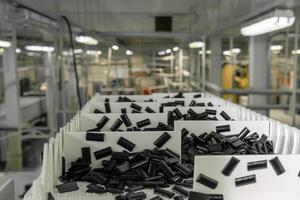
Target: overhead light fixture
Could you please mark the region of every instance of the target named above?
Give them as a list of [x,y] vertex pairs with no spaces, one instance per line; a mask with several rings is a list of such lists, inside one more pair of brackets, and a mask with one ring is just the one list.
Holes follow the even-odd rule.
[[173,51],[171,49],[167,49],[165,52],[168,54],[169,54]]
[[133,53],[131,50],[126,50],[126,55],[130,56],[134,54]]
[[16,48],[15,51],[18,55],[19,54],[23,51],[19,48]]
[[76,36],[75,41],[76,39],[76,42],[88,45],[97,45],[98,43],[98,42],[95,38],[88,36]]
[[103,53],[101,51],[97,50],[87,50],[87,54],[90,55],[100,55]]
[[179,51],[179,47],[174,47],[173,50],[174,52]]
[[81,49],[75,49],[74,52],[75,54],[79,54],[83,53],[83,50]]
[[[206,54],[210,55],[211,54],[211,50],[206,50]],[[201,50],[197,52],[199,53],[197,54],[202,54],[202,50]]]
[[0,54],[1,56],[4,52],[4,49],[2,48],[0,48]]
[[204,46],[204,43],[201,41],[197,41],[189,43],[189,48],[200,48]]
[[241,49],[237,48],[234,48],[229,50],[223,51],[223,55],[226,56],[236,55],[241,53]]
[[293,55],[298,54],[300,54],[300,49],[296,49],[298,50],[293,50],[292,53]]
[[0,47],[3,48],[7,48],[11,46],[11,42],[3,40],[0,40]]
[[167,53],[164,51],[159,51],[158,54],[159,56],[163,56]]
[[295,21],[295,16],[292,10],[283,10],[277,9],[260,17],[255,20],[251,21],[245,25],[241,28],[241,34],[245,36],[256,36],[275,31],[289,27],[293,25]]
[[112,49],[117,51],[118,49],[119,51],[119,47],[117,45],[113,45],[112,48]]
[[283,46],[281,45],[272,45],[270,48],[271,51],[279,51],[283,49]]
[[25,46],[25,49],[29,51],[44,52],[52,52],[54,51],[54,47],[46,46],[41,46],[31,45],[27,45],[29,46]]

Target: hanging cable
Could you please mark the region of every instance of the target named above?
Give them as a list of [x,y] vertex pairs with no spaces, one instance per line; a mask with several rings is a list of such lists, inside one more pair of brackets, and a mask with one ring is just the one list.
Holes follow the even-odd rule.
[[68,27],[69,35],[70,42],[72,51],[73,61],[75,77],[76,85],[76,89],[78,101],[79,107],[81,110],[82,106],[81,97],[80,93],[78,77],[77,62],[76,63],[75,49],[74,45],[73,36],[72,30],[70,22],[66,16],[62,15],[61,17],[64,19]]

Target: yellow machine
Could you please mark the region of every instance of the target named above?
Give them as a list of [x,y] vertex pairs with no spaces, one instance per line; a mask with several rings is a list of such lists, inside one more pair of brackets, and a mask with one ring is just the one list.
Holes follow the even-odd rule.
[[[248,72],[248,66],[236,65],[225,63],[222,68],[222,76],[221,80],[222,88],[225,89],[244,89],[248,88],[249,79]],[[223,98],[229,100],[233,102],[238,103],[238,96],[234,94],[225,94],[224,93]]]

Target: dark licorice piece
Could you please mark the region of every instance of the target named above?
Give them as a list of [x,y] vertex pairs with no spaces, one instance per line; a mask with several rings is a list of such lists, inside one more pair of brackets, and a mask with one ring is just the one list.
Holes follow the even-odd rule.
[[236,187],[237,187],[250,184],[256,183],[256,176],[255,174],[253,175],[245,176],[243,177],[235,178],[235,183]]
[[125,113],[121,115],[121,118],[124,123],[126,127],[130,127],[132,124],[129,118],[128,119],[128,115]]
[[128,161],[125,161],[123,164],[116,166],[116,171],[120,174],[121,174],[131,169],[130,164]]
[[254,170],[267,168],[267,160],[262,160],[258,161],[250,162],[247,163],[247,167],[248,171]]
[[111,113],[110,103],[108,102],[106,102],[105,105],[105,109],[106,113]]
[[150,177],[148,175],[144,170],[143,168],[138,168],[137,167],[136,172],[138,175],[142,180],[146,180],[146,179],[149,181],[153,180],[151,178],[150,180],[146,178]]
[[127,152],[112,152],[111,157],[111,159],[120,160],[129,160],[129,153]]
[[127,113],[127,109],[126,108],[122,108],[121,111],[121,113]]
[[155,140],[153,144],[159,148],[161,148],[171,137],[171,135],[166,132],[165,132],[156,140]]
[[193,183],[186,183],[176,182],[175,185],[181,186],[187,188],[192,189],[193,187]]
[[114,194],[122,194],[125,192],[121,189],[110,187],[106,187],[106,191],[111,193]]
[[246,127],[238,134],[240,139],[244,139],[250,132],[250,130]]
[[209,109],[207,109],[204,111],[210,115],[216,115],[217,111],[215,110]]
[[176,175],[174,171],[163,161],[161,161],[159,165],[160,168],[165,175],[170,178],[175,176]]
[[240,160],[234,157],[231,157],[231,158],[227,164],[225,166],[222,171],[222,175],[223,174],[226,176],[230,176],[231,174],[238,164],[239,164]]
[[100,110],[96,108],[94,111],[95,114],[100,114],[105,113]]
[[184,200],[184,197],[182,196],[176,196],[172,199],[177,200]]
[[127,200],[127,197],[124,195],[117,195],[115,198],[115,200]]
[[130,107],[138,111],[141,111],[142,107],[134,103],[131,103]]
[[215,189],[217,187],[218,183],[217,181],[205,175],[201,174],[200,174],[197,179],[197,182],[202,184],[212,189]]
[[61,159],[62,159],[62,165],[61,168],[62,166],[61,172],[63,176],[65,173],[65,168],[66,164],[64,163],[66,163],[65,158],[63,155]]
[[178,108],[177,108],[173,110],[173,113],[176,115],[177,119],[181,119],[183,116],[183,115]]
[[132,109],[132,113],[141,113],[141,111],[133,110]]
[[150,199],[151,200],[162,200],[164,199],[159,196],[156,196]]
[[172,192],[173,191],[179,194],[185,196],[183,197],[187,197],[189,195],[189,191],[179,186],[175,186],[172,188]]
[[115,168],[117,161],[112,159],[108,162],[107,167],[106,165],[104,169],[106,169],[104,170],[109,172],[113,171],[114,167]]
[[79,188],[76,182],[67,182],[69,183],[60,184],[62,185],[57,185],[56,188],[58,189],[59,193],[64,193],[78,190]]
[[272,159],[269,161],[274,170],[278,176],[286,172],[285,171],[285,170],[281,162],[277,156],[276,157]]
[[223,118],[224,119],[227,121],[231,120],[231,117],[224,111],[223,110],[220,114]]
[[111,155],[112,151],[111,147],[106,147],[108,148],[105,148],[95,152],[94,153],[95,158],[98,160],[107,156]]
[[189,107],[191,107],[195,106],[196,102],[195,100],[192,100],[189,105]]
[[194,98],[198,98],[202,97],[202,94],[200,93],[198,94],[196,94],[192,97]]
[[173,131],[173,127],[161,122],[159,122],[158,125],[158,127],[160,127],[164,130],[169,131]]
[[111,100],[109,98],[105,98],[104,102],[109,102]]
[[176,194],[170,191],[168,191],[158,187],[157,186],[154,190],[154,194],[160,195],[165,197],[167,198],[171,198]]
[[193,171],[185,165],[181,163],[176,163],[174,167],[175,169],[181,173],[184,177],[188,177],[192,175]]
[[223,200],[223,195],[221,194],[207,194],[191,191],[190,190],[189,199],[190,200]]
[[190,116],[194,118],[195,116],[196,118],[197,114],[194,110],[190,108],[187,112]]
[[150,119],[147,119],[137,122],[137,127],[140,128],[144,127],[151,124],[151,123]]
[[208,151],[211,152],[222,152],[223,150],[223,145],[220,143],[216,144],[209,144],[208,147]]
[[48,198],[46,199],[51,200],[55,200],[51,192],[48,192]]
[[111,131],[115,131],[118,130],[121,125],[122,125],[123,121],[119,119],[117,119],[111,127],[110,129]]
[[146,199],[147,196],[146,196],[145,192],[138,192],[136,193],[129,193],[127,196],[128,200],[139,200]]
[[103,142],[104,140],[104,138],[105,134],[101,133],[95,133],[87,132],[86,135],[86,140],[89,141],[94,141]]
[[202,112],[204,113],[197,114],[196,119],[199,120],[206,119],[208,117],[208,113],[206,112]]
[[161,186],[165,184],[165,181],[159,180],[157,181],[147,181],[143,182],[143,186],[146,188],[150,187]]
[[155,175],[157,170],[158,164],[157,162],[151,161],[149,165],[148,171],[148,175],[150,176],[154,176]]
[[146,107],[145,110],[147,113],[156,113],[154,110],[149,107]]
[[182,139],[188,135],[189,133],[189,131],[185,128],[184,127],[181,131],[181,137]]
[[217,134],[218,133],[230,131],[230,125],[220,125],[222,126],[217,126],[216,129]]
[[210,102],[209,102],[206,104],[210,107],[211,107],[215,106]]
[[90,164],[91,164],[91,158],[90,147],[83,147],[85,148],[81,148],[82,159],[86,162]]
[[95,193],[100,194],[105,193],[105,188],[102,186],[91,184],[87,186],[88,190],[85,192],[90,193]]
[[136,185],[138,186],[129,187],[128,192],[135,192],[141,190],[145,189],[144,188],[144,186],[142,185]]
[[98,123],[97,122],[97,127],[98,129],[102,129],[106,124],[109,120],[109,118],[105,116],[104,115]]
[[130,141],[124,138],[125,137],[120,137],[117,143],[118,144],[124,148],[129,151],[132,151],[135,147],[136,145]]

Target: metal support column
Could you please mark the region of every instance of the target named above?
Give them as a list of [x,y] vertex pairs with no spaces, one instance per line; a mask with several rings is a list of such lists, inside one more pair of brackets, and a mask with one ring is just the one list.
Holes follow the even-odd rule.
[[[249,70],[250,78],[249,83],[250,87],[260,89],[268,89],[268,85],[270,73],[268,62],[268,46],[269,38],[266,34],[262,36],[258,36],[252,37],[250,38],[249,53],[249,57],[250,63]],[[267,103],[267,96],[259,95],[249,95],[249,104],[252,105],[266,105]],[[268,115],[268,111],[265,111],[261,110],[257,112],[259,112],[264,115]]]
[[112,57],[112,49],[110,46],[108,49],[108,53],[107,68],[107,87],[109,88],[111,86],[110,77],[111,61]]
[[206,76],[206,48],[205,37],[203,40],[202,55],[202,65],[201,63],[202,67],[202,92],[205,92],[205,88]]
[[179,54],[179,78],[180,86],[180,90],[184,88],[182,87],[183,85],[183,51],[184,50],[180,49]]
[[221,77],[222,59],[222,41],[221,37],[213,37],[209,39],[210,45],[211,54],[210,56],[211,62],[211,68],[209,76],[210,83],[211,82],[219,86],[221,85]]
[[51,134],[54,135],[56,131],[55,125],[56,123],[56,105],[55,100],[56,98],[54,78],[55,76],[55,67],[53,63],[52,54],[51,52],[47,52],[44,56],[45,68],[45,77],[47,85],[46,97],[47,111],[47,123]]
[[11,170],[21,170],[22,166],[22,159],[21,136],[21,130],[22,126],[20,104],[19,91],[19,82],[17,66],[17,59],[15,50],[17,46],[16,28],[13,24],[12,29],[12,37],[11,46],[4,51],[3,62],[3,71],[5,91],[5,101],[6,125],[12,127],[19,127],[18,133],[8,139],[8,168]]
[[[290,106],[291,104],[292,120],[292,125],[295,126],[296,124],[296,114],[297,108],[296,110],[297,96],[297,91],[296,93],[298,86],[298,55],[299,54],[295,53],[294,58],[293,75],[292,92],[291,101]],[[298,40],[299,27],[298,23],[295,23],[295,30],[294,47],[295,51],[298,50],[298,44],[299,38]]]

